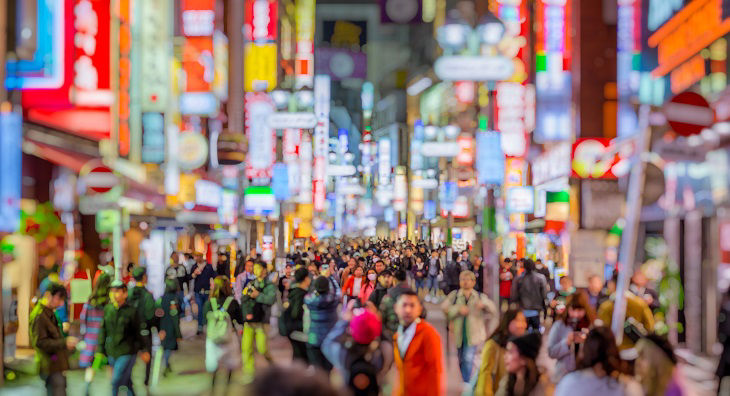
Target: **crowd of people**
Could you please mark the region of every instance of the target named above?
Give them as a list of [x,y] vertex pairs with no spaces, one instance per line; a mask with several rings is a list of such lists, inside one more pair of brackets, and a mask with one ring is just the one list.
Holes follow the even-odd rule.
[[[448,382],[467,395],[687,395],[671,344],[653,332],[657,295],[641,271],[633,275],[631,288],[626,292],[627,318],[620,344],[610,330],[617,279],[603,280],[599,274],[590,277],[586,288],[576,289],[569,275],[555,279],[550,269],[539,260],[509,256],[500,259],[498,301],[493,301],[482,291],[486,274],[483,261],[468,250],[449,255],[450,250],[402,241],[374,240],[337,241],[289,254],[282,269],[264,261],[254,248],[247,256],[240,252],[233,273],[224,251],[216,264],[207,261],[202,253],[172,253],[165,271],[165,292],[158,300],[148,291],[145,267],[131,268],[125,283],[102,271],[94,281],[93,293],[82,309],[80,338],[69,336],[58,311],[66,304],[67,288],[55,282],[47,283],[31,315],[31,333],[40,372],[50,395],[65,395],[65,374],[72,354],[79,350],[79,366],[86,371],[87,393],[96,371],[109,364],[113,396],[123,388],[134,395],[131,371],[139,357],[146,365],[145,387],[149,385],[151,344],[159,338],[165,375],[172,371],[170,359],[181,343],[180,321],[197,314],[197,336],[205,338],[205,368],[215,389],[218,376],[223,375],[227,386],[238,369],[254,394],[290,395],[297,386],[321,394],[340,394],[333,384],[339,382],[354,395],[379,395],[387,390],[394,395],[445,395]],[[288,379],[287,369],[273,360],[268,347],[269,338],[276,332],[290,342],[294,364],[309,368]],[[447,378],[444,346],[457,355],[460,378]],[[445,340],[429,320],[428,312],[442,311],[448,325]],[[255,352],[268,362],[267,367],[256,367]],[[264,379],[276,378],[277,383],[267,388]],[[303,376],[312,377],[304,385]]]

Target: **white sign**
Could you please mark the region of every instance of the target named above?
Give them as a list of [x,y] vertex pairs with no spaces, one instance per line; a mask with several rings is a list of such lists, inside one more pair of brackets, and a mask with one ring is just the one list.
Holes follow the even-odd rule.
[[438,180],[436,179],[413,179],[411,183],[412,188],[420,188],[426,190],[438,189]]
[[378,184],[382,186],[383,185],[387,185],[390,183],[391,165],[391,157],[390,159],[391,150],[390,139],[382,139],[378,141]]
[[421,146],[421,154],[425,157],[456,157],[460,153],[461,149],[457,142],[424,142]]
[[199,179],[195,183],[196,204],[217,208],[220,206],[222,199],[222,189],[217,183],[206,180]]
[[514,65],[511,59],[501,56],[444,56],[435,61],[434,70],[436,76],[445,81],[501,81],[509,79],[514,73]]
[[532,187],[512,187],[507,190],[507,198],[506,203],[508,213],[532,213],[534,209],[534,192]]
[[345,165],[329,164],[326,170],[327,176],[351,176],[355,174],[356,170],[355,166],[351,165]]
[[314,113],[302,112],[279,112],[271,114],[268,118],[269,127],[276,129],[285,129],[289,128],[300,129],[309,129],[314,128],[317,124],[317,119]]
[[571,175],[571,147],[570,143],[564,142],[558,144],[549,150],[539,156],[533,161],[532,168],[532,185],[539,185],[551,180]]
[[393,203],[393,209],[396,211],[403,211],[406,209],[407,187],[407,183],[405,174],[396,174],[394,182]]

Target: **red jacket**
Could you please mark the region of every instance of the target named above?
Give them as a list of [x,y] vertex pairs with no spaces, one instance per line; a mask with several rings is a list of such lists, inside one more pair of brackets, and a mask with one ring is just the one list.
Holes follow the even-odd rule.
[[416,395],[421,396],[435,396],[446,395],[446,382],[444,377],[443,354],[440,336],[435,328],[430,324],[421,320],[417,325],[416,331],[404,357],[401,358],[397,342],[398,334],[394,334],[394,359],[397,370],[397,377],[393,389],[392,396]]

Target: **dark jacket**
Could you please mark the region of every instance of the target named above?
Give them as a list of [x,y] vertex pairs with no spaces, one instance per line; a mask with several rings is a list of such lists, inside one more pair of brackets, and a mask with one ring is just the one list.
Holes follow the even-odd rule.
[[484,286],[483,281],[484,283],[484,272],[485,270],[483,262],[478,269],[475,269],[473,265],[470,269],[475,275],[476,279],[475,289],[481,293],[484,293],[483,286]]
[[140,315],[142,327],[148,331],[143,334],[151,337],[151,329],[154,327],[159,329],[159,318],[154,314],[157,306],[153,296],[144,286],[136,286],[131,289],[126,303],[135,308]]
[[106,305],[104,312],[104,316],[100,330],[98,344],[99,352],[113,358],[125,355],[134,355],[141,350],[149,352],[151,346],[150,341],[150,337],[144,336],[145,329],[142,325],[142,320],[136,309],[127,303],[117,308],[111,303]]
[[[266,321],[272,305],[276,302],[276,286],[265,277],[263,280],[254,279],[253,281],[250,281],[244,289],[241,299],[241,307],[244,321],[249,322],[261,323]],[[248,293],[254,289],[260,293],[255,299],[250,297]],[[249,314],[253,317],[247,318]]]
[[334,326],[338,319],[338,315],[337,308],[339,303],[339,299],[338,295],[332,293],[320,294],[317,292],[311,292],[304,297],[304,303],[309,310],[308,343],[315,346],[319,347],[326,336]]
[[178,287],[180,291],[184,291],[184,286],[190,279],[190,275],[189,275],[185,266],[180,264],[174,267],[170,266],[166,269],[165,273],[166,279],[175,279],[178,283]]
[[375,307],[379,307],[383,299],[387,293],[388,289],[384,287],[379,283],[378,283],[375,289],[370,296],[369,299],[374,305]]
[[[234,322],[240,324],[238,325],[243,326],[243,315],[242,311],[241,306],[234,298],[229,305],[227,311],[231,319],[232,325],[235,326]],[[205,316],[207,316],[208,312],[212,310],[211,299],[208,299],[204,305],[203,311]],[[216,299],[216,303],[218,307],[222,307],[225,302],[226,297],[221,297],[220,300]]]
[[304,298],[308,291],[299,287],[295,287],[290,289],[288,295],[288,301],[289,305],[282,314],[287,324],[287,328],[290,331],[303,331]]
[[52,309],[39,302],[31,312],[29,321],[30,327],[30,338],[31,344],[36,352],[35,358],[38,365],[40,374],[48,375],[52,373],[61,372],[69,369],[69,363],[68,361],[70,353],[66,346],[66,341],[59,326],[58,321]]
[[521,309],[542,311],[545,307],[545,300],[547,296],[548,285],[544,276],[536,271],[526,272],[519,276],[512,284],[511,297],[512,301],[518,303]]
[[[194,278],[194,286],[193,288],[194,292],[208,294],[210,291],[210,280],[216,276],[216,272],[210,264],[206,264],[201,273]],[[197,263],[191,271],[194,272],[197,267]]]
[[459,283],[459,277],[461,270],[460,264],[452,260],[447,263],[444,272],[444,280],[447,285],[451,287],[458,287]]
[[165,293],[160,300],[160,307],[163,311],[163,315],[160,321],[160,330],[165,332],[165,338],[161,343],[163,349],[168,350],[178,350],[178,345],[177,340],[182,338],[180,327],[180,318],[182,303],[175,293]]
[[394,309],[395,304],[400,296],[405,291],[411,288],[404,282],[396,285],[388,290],[387,294],[383,298],[379,307],[382,318],[383,330],[383,337],[388,340],[392,339],[392,335],[397,331],[399,325],[399,321]]

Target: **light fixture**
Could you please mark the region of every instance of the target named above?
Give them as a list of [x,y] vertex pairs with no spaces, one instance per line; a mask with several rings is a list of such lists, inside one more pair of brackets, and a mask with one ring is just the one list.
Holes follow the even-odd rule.
[[303,90],[296,92],[297,106],[301,109],[309,108],[313,107],[314,103],[314,95],[312,91],[308,90]]
[[458,10],[452,10],[446,18],[445,22],[442,26],[438,28],[437,35],[437,41],[442,48],[449,50],[457,51],[461,49],[467,44],[468,37],[472,30],[470,26],[460,17]]
[[495,45],[499,43],[504,35],[505,29],[503,22],[498,19],[495,15],[490,12],[488,12],[480,18],[479,23],[476,28],[476,30],[481,42],[488,45]]
[[291,94],[290,92],[281,90],[275,90],[270,93],[270,96],[274,103],[277,109],[281,110],[288,108],[289,101]]

